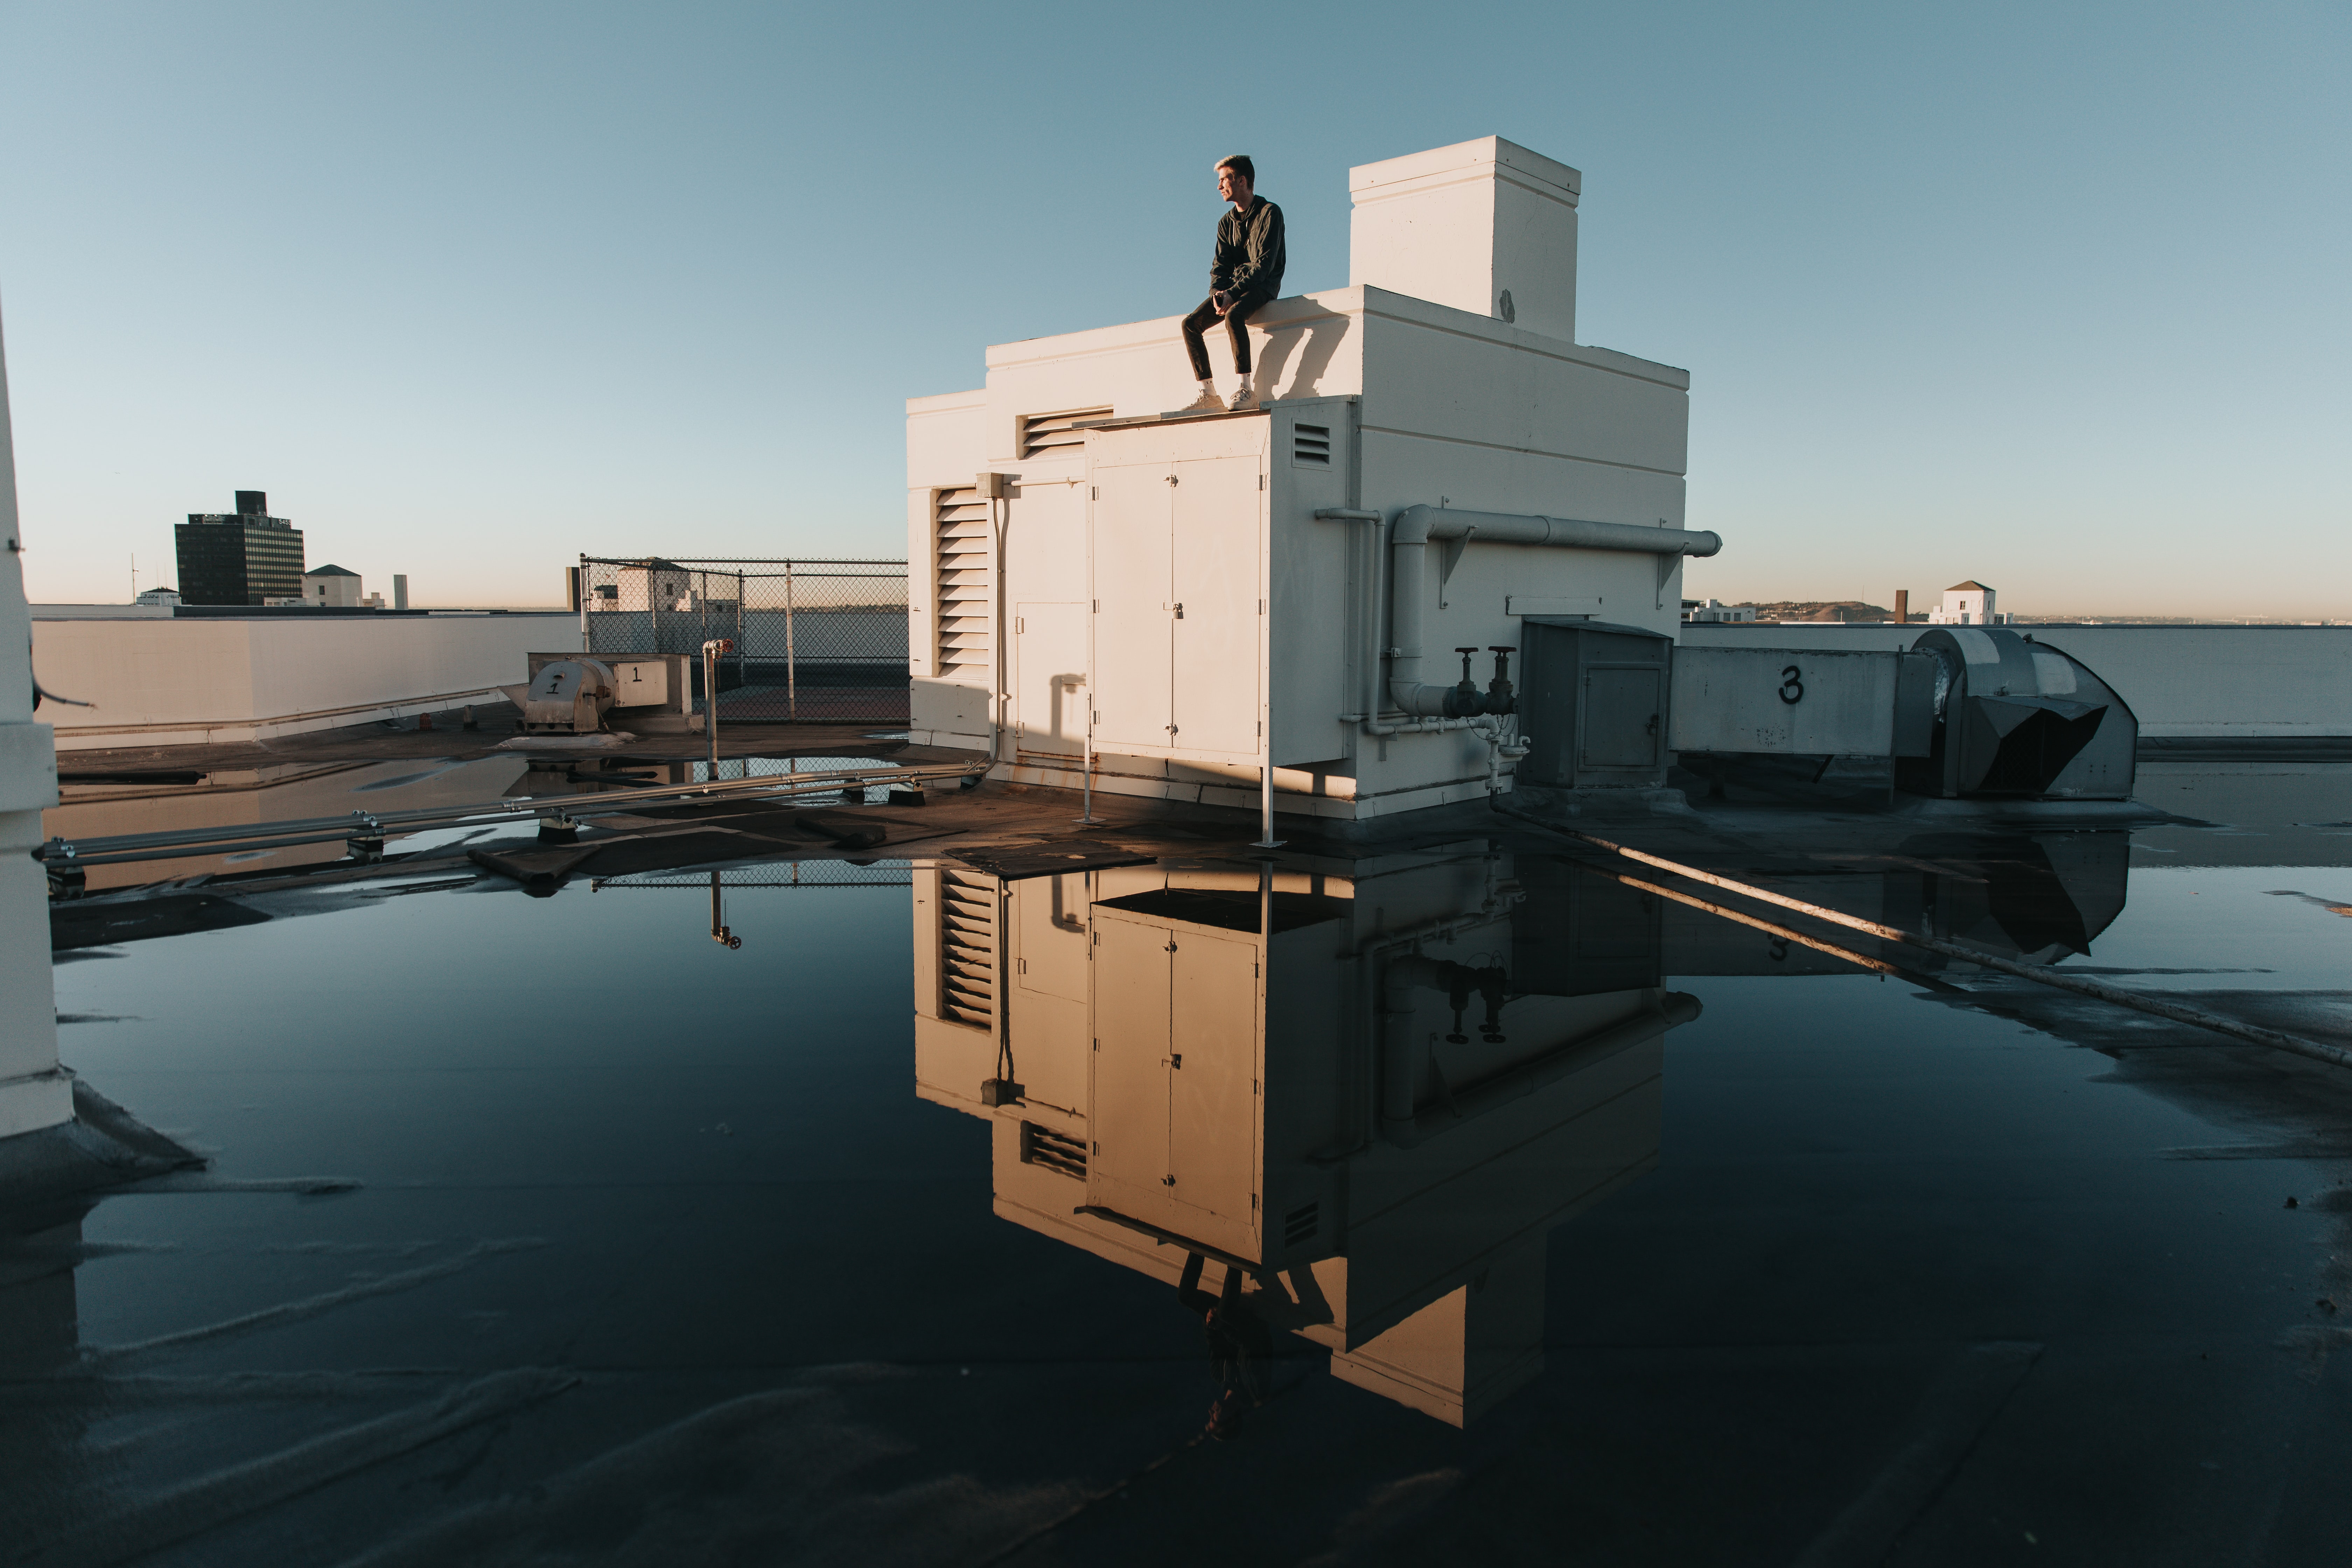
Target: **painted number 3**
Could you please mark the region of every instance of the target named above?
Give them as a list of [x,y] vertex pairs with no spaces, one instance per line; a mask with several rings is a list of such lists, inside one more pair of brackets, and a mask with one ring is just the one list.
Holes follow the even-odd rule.
[[1800,668],[1792,664],[1782,670],[1782,679],[1778,694],[1782,703],[1793,705],[1801,701],[1804,694],[1804,688],[1801,682]]

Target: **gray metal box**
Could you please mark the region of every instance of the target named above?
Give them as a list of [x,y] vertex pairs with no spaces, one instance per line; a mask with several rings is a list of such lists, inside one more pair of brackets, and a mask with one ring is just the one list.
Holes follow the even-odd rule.
[[1521,618],[1521,685],[1517,705],[1520,732],[1530,747],[1515,775],[1520,784],[1563,788],[1663,786],[1666,768],[1672,640],[1664,635],[1641,628],[1562,616],[1530,616]]

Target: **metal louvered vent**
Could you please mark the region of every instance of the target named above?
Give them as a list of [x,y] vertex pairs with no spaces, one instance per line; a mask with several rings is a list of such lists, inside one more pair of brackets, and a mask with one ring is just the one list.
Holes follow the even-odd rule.
[[938,490],[935,500],[936,675],[940,679],[967,683],[985,683],[989,678],[992,633],[991,523],[988,506],[972,486]]
[[1073,426],[1080,422],[1110,418],[1114,410],[1108,407],[1100,407],[1022,416],[1020,451],[1024,459],[1078,455],[1087,433]]
[[1285,1237],[1286,1246],[1296,1246],[1314,1237],[1318,1231],[1319,1220],[1319,1201],[1309,1203],[1289,1213],[1285,1219]]
[[1025,1121],[1022,1125],[1021,1157],[1023,1163],[1040,1165],[1082,1181],[1087,1175],[1087,1145],[1084,1140]]
[[981,1027],[994,1027],[999,907],[998,884],[992,879],[943,869],[940,874],[940,935],[941,958],[940,1016],[949,1021]]
[[1329,468],[1331,460],[1331,439],[1329,427],[1301,423],[1293,426],[1293,459],[1296,466],[1320,468]]

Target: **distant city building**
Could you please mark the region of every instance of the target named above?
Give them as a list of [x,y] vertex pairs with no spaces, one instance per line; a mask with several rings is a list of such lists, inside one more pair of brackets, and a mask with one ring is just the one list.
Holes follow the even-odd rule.
[[410,607],[409,599],[408,579],[406,575],[395,574],[393,578],[393,608],[405,610]]
[[359,607],[362,605],[361,575],[331,563],[304,573],[302,579],[302,602],[317,607]]
[[183,596],[174,587],[160,587],[141,592],[133,602],[139,605],[173,606],[184,603]]
[[1995,605],[1996,591],[1974,580],[1968,580],[1945,590],[1940,606],[1929,613],[1928,622],[1937,625],[1989,625],[1996,622]]
[[597,608],[627,611],[670,610],[693,606],[690,596],[694,574],[672,563],[650,557],[641,563],[620,568],[615,584],[597,585]]
[[1743,623],[1757,621],[1758,612],[1754,605],[1726,605],[1719,599],[1710,598],[1702,604],[1696,601],[1685,601],[1681,618],[1685,624]]
[[184,603],[204,605],[263,605],[273,600],[304,602],[304,535],[287,520],[266,515],[266,492],[237,490],[236,512],[229,514],[189,514],[187,522],[175,528],[179,586]]

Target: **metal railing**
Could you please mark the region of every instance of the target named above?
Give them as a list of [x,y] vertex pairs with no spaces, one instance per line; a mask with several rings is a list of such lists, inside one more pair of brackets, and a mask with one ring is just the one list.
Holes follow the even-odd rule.
[[[583,554],[579,572],[583,648],[590,656],[698,652],[710,639],[731,638],[735,647],[719,663],[716,710],[721,722],[905,723],[908,716],[908,563],[902,560],[597,558]],[[711,700],[697,671],[698,711]]]

